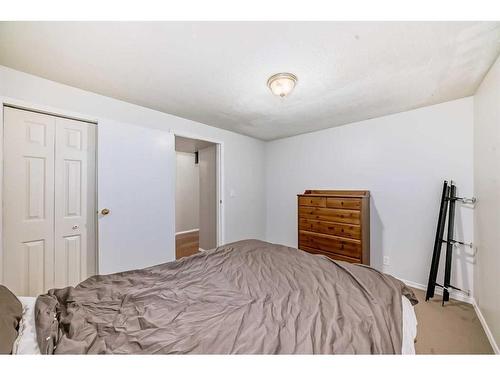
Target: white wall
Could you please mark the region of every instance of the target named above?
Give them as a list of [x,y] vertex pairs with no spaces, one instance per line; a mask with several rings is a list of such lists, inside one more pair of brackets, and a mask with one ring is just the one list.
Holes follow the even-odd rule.
[[[120,123],[156,129],[169,130],[188,137],[209,140],[222,144],[223,162],[223,205],[224,217],[223,232],[225,243],[245,238],[263,238],[265,233],[264,170],[264,142],[255,139],[146,108],[67,86],[0,66],[0,99],[6,101],[13,100],[25,102],[27,106],[40,106],[51,109],[56,113],[63,111],[88,119],[97,120],[99,131],[115,131],[118,137],[120,127],[115,125]],[[137,222],[138,228],[149,225],[147,221]],[[167,200],[162,203],[173,208],[174,203]],[[149,249],[138,249],[137,256],[141,257],[141,253]],[[173,167],[169,172],[173,181],[175,171]],[[130,213],[129,221],[134,219],[133,213]],[[172,224],[171,233],[172,237],[175,229]],[[134,233],[124,233],[125,237]],[[118,257],[120,249],[116,249]],[[231,191],[235,192],[230,196]]]
[[176,232],[181,232],[195,229],[199,229],[200,204],[200,181],[199,164],[195,163],[195,153],[176,152],[176,195],[175,210]]
[[[472,170],[473,165],[472,156],[473,102],[472,97],[316,132],[270,142],[266,144],[266,199],[267,241],[297,246],[297,194],[307,189],[365,189],[371,191],[371,261],[373,266],[401,278],[420,284],[427,283],[443,180],[452,178],[456,182],[460,196],[471,196],[473,191]],[[463,255],[463,248],[454,254],[452,281],[456,286],[471,290],[473,280],[471,259]],[[456,219],[456,237],[468,242],[473,240],[472,209],[459,207]],[[383,255],[390,257],[390,266],[382,266]]]
[[[220,142],[223,147],[223,209],[225,217],[223,228],[225,243],[245,238],[261,238],[296,246],[296,195],[308,188],[330,188],[369,189],[372,194],[371,220],[372,232],[372,261],[374,266],[382,269],[382,255],[389,255],[391,263],[385,270],[399,277],[422,284],[426,283],[435,228],[442,178],[452,178],[457,181],[460,195],[472,196],[472,98],[467,98],[434,106],[271,142],[267,144],[252,138],[63,85],[0,66],[0,97],[21,100],[27,103],[75,113],[98,121],[101,130],[122,123],[157,129],[170,129],[180,135]],[[455,256],[454,283],[467,289],[472,288],[472,273],[469,258]],[[457,238],[472,241],[472,211],[461,207],[457,220]]]
[[174,234],[175,216],[170,203],[175,201],[175,185],[172,177],[175,166],[174,135],[166,130],[155,129],[102,119],[98,126],[98,207],[111,209],[108,215],[98,215],[98,238],[99,242],[98,265],[99,273],[104,274],[145,267],[170,261],[175,259],[175,238]]
[[500,59],[498,59],[489,72],[480,86],[474,98],[474,187],[476,196],[478,200],[475,211],[474,220],[476,243],[478,247],[477,264],[475,271],[475,299],[486,321],[497,344],[500,343],[500,283],[498,277],[500,269]]

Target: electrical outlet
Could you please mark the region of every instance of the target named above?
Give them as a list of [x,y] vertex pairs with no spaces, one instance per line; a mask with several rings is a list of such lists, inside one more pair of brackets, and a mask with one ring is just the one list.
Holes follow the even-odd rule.
[[390,258],[388,256],[384,256],[383,259],[383,265],[388,266],[390,265]]

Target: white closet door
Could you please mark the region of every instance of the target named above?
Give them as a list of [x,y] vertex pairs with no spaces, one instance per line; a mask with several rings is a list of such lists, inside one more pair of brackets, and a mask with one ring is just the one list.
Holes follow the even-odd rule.
[[4,283],[18,295],[35,296],[54,286],[54,155],[55,117],[9,108],[4,109],[4,185],[3,192],[4,214],[3,218],[4,226],[3,257]]
[[74,286],[87,277],[87,242],[88,170],[88,155],[89,141],[88,128],[92,125],[79,121],[61,118],[57,118],[55,129],[55,243],[55,287]]

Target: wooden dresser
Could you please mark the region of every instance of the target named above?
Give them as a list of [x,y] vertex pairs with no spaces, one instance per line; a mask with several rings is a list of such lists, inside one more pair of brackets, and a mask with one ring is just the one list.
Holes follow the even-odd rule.
[[307,190],[302,194],[298,195],[298,248],[307,252],[325,255],[333,259],[370,265],[370,216],[369,191],[319,190]]

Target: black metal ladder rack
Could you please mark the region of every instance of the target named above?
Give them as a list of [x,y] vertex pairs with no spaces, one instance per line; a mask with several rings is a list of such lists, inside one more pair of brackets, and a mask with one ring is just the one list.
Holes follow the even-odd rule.
[[[427,290],[426,295],[426,301],[434,297],[435,288],[439,287],[443,289],[443,298],[442,305],[449,300],[449,292],[451,288],[465,293],[469,293],[450,284],[451,277],[452,259],[453,250],[454,246],[459,244],[472,247],[472,243],[468,244],[454,239],[454,230],[455,206],[457,201],[474,204],[476,202],[475,198],[462,198],[456,196],[456,187],[453,181],[444,181],[442,193],[436,233]],[[441,251],[443,243],[446,243],[446,252],[444,282],[442,286],[436,282],[440,260]],[[447,236],[446,240],[443,239],[447,213],[448,210],[448,219]]]

